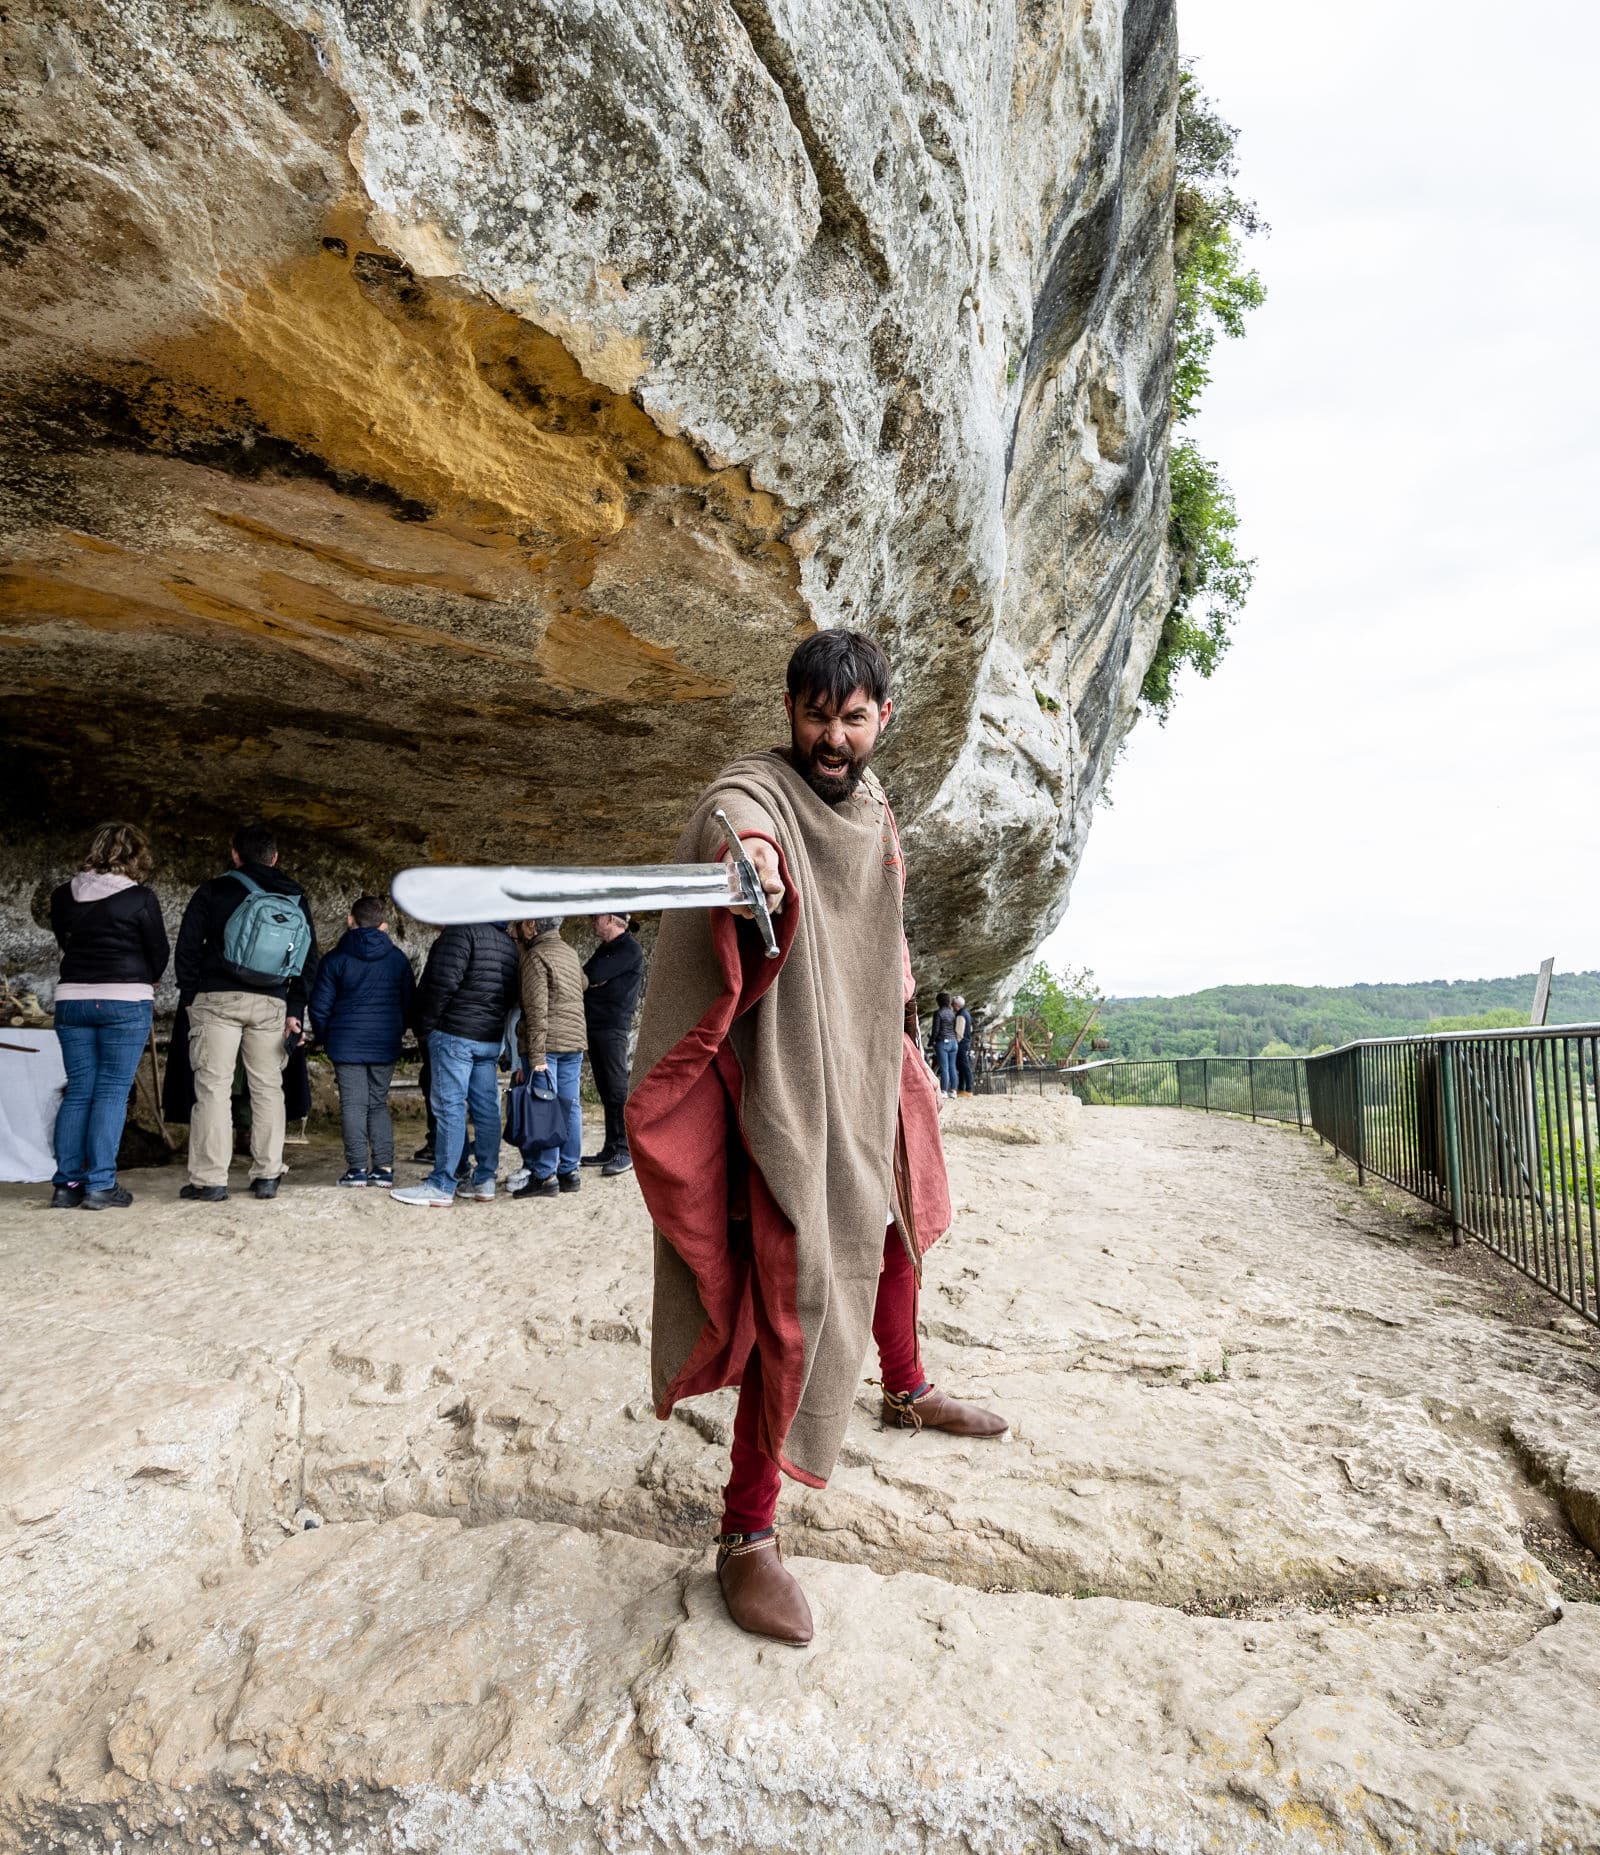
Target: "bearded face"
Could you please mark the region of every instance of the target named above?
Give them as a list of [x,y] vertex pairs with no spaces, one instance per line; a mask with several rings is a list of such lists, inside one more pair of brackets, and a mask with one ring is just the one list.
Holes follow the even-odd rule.
[[858,688],[841,704],[835,705],[825,692],[815,691],[796,700],[786,700],[791,724],[791,752],[793,764],[819,798],[831,805],[841,804],[854,793],[870,761],[891,706],[887,701],[880,707],[863,688]]

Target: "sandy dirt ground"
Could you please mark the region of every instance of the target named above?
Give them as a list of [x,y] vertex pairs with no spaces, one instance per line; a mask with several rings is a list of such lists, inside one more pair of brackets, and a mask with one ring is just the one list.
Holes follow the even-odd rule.
[[779,1520],[819,1628],[803,1652],[743,1638],[722,1614],[710,1565],[733,1395],[654,1419],[648,1393],[649,1229],[634,1181],[586,1179],[575,1197],[418,1211],[338,1186],[334,1147],[296,1147],[279,1198],[185,1205],[180,1167],[129,1174],[138,1202],[125,1213],[50,1213],[43,1187],[0,1190],[0,1847],[507,1850],[1415,1850],[1575,1852],[1600,1847],[1600,1576],[1600,1377],[1595,1336],[1511,1272],[1375,1193],[1295,1131],[1167,1110],[1085,1109],[1055,1097],[950,1103],[945,1123],[958,1220],[928,1260],[921,1311],[931,1375],[1012,1418],[1000,1444],[881,1430],[869,1378],[833,1485],[786,1491]]

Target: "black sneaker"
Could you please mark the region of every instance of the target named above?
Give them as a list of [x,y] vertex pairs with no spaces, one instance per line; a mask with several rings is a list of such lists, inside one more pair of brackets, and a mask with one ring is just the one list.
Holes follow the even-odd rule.
[[281,1177],[280,1175],[272,1178],[257,1178],[251,1182],[251,1191],[256,1198],[264,1200],[274,1198],[277,1193]]
[[54,1186],[49,1208],[56,1209],[77,1208],[82,1202],[86,1194],[86,1187],[81,1183]]
[[229,1195],[226,1185],[199,1185],[187,1182],[181,1189],[179,1195],[181,1199],[193,1201],[214,1202],[226,1201]]
[[603,1167],[613,1158],[615,1149],[609,1144],[605,1144],[597,1154],[583,1156],[580,1160],[580,1165],[584,1167]]
[[367,1182],[371,1187],[391,1188],[394,1183],[394,1176],[392,1168],[388,1167],[379,1168],[374,1166],[367,1176]]
[[111,1208],[125,1208],[133,1203],[133,1194],[127,1189],[114,1186],[105,1190],[86,1190],[81,1201],[81,1208],[96,1210]]
[[514,1198],[546,1197],[557,1196],[560,1190],[555,1175],[544,1178],[529,1177],[528,1181],[510,1195]]
[[568,1193],[577,1192],[580,1188],[580,1174],[574,1170],[569,1172],[559,1172],[556,1176],[557,1185],[560,1193]]
[[602,1167],[600,1177],[605,1178],[619,1176],[632,1170],[633,1166],[630,1153],[624,1150],[617,1153]]
[[433,1144],[425,1142],[411,1157],[414,1164],[426,1164],[431,1167],[435,1162],[435,1150]]
[[[375,1176],[369,1177],[367,1170],[360,1168],[350,1168],[345,1171],[336,1182],[340,1187],[365,1187],[370,1183],[378,1183]],[[392,1184],[392,1174],[388,1182]]]

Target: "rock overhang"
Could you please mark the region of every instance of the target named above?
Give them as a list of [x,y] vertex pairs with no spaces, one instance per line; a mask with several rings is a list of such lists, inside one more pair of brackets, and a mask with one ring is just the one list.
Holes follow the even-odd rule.
[[83,825],[110,811],[148,816],[186,877],[241,810],[267,816],[304,864],[343,886],[419,856],[625,860],[663,854],[692,792],[727,754],[774,738],[781,663],[813,625],[864,623],[896,660],[900,715],[882,754],[912,855],[912,940],[978,996],[996,989],[1060,914],[1107,758],[1126,729],[1163,606],[1173,37],[1165,0],[1077,11],[900,7],[882,21],[747,0],[694,17],[609,5],[570,19],[511,4],[409,9],[220,4],[196,10],[125,0],[62,17],[25,7],[10,29],[18,134],[12,322],[4,382],[6,770],[19,797],[8,826],[15,868],[40,874]]

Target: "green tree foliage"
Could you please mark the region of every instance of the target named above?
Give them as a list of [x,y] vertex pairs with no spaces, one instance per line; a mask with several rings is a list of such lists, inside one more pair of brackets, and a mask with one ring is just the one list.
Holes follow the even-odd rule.
[[[1177,179],[1174,212],[1175,320],[1176,351],[1172,403],[1174,429],[1193,417],[1211,377],[1210,360],[1217,339],[1243,335],[1246,315],[1265,299],[1258,273],[1246,263],[1242,239],[1268,230],[1254,204],[1234,191],[1236,129],[1221,117],[1186,62],[1180,77],[1176,130]],[[1171,513],[1168,538],[1178,565],[1178,585],[1140,694],[1147,709],[1164,722],[1172,706],[1176,673],[1186,663],[1208,678],[1228,646],[1230,629],[1248,594],[1255,564],[1236,547],[1238,516],[1232,493],[1213,461],[1205,457],[1190,438],[1177,437],[1170,448]]]
[[1528,1011],[1515,1007],[1502,1007],[1472,1015],[1443,1016],[1431,1019],[1422,1027],[1425,1034],[1437,1034],[1497,1029],[1509,1029],[1524,1026],[1528,1023]]
[[[1442,1028],[1485,1028],[1526,1022],[1536,977],[1531,973],[1503,979],[1323,988],[1280,985],[1223,986],[1181,997],[1108,1000],[1095,1026],[1108,1039],[1111,1055],[1124,1057],[1281,1054],[1268,1045],[1286,1045],[1294,1052],[1311,1052],[1366,1037],[1431,1034]],[[1551,1022],[1600,1022],[1600,972],[1557,975],[1552,991]]]
[[1018,992],[1011,1009],[1022,1021],[1023,1034],[1031,1044],[1040,1045],[1048,1032],[1063,1050],[1082,1032],[1100,995],[1090,970],[1067,968],[1054,975],[1043,962],[1037,962]]

